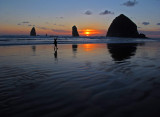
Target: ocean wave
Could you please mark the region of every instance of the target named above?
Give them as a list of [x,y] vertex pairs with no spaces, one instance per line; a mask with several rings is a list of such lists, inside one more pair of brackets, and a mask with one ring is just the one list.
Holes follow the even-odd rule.
[[[159,41],[159,39],[145,39],[135,38],[137,39],[129,38],[114,38],[98,37],[81,37],[77,38],[68,36],[66,37],[58,37],[58,44],[79,44],[96,43],[141,43],[151,41],[151,42],[155,41]],[[22,36],[1,36],[0,39],[0,46],[15,45],[32,45],[49,44],[53,44],[54,40],[54,37],[46,37],[42,36],[38,37]]]

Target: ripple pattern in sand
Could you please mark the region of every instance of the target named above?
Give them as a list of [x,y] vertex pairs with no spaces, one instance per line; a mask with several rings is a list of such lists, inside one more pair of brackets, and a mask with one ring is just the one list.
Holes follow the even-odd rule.
[[[53,58],[49,54],[47,59],[43,56],[47,61],[42,60],[38,61],[35,60],[36,55],[32,58],[33,60],[32,63],[28,62],[27,63],[28,59],[24,57],[24,63],[22,59],[19,63],[17,59],[17,64],[5,63],[0,64],[0,116],[9,117],[78,117],[126,117],[124,116],[131,117],[138,117],[142,114],[148,116],[156,114],[154,116],[160,115],[159,111],[160,105],[160,95],[159,91],[160,87],[160,72],[159,74],[160,66],[160,61],[159,57],[148,57],[144,58],[140,56],[134,58],[119,62],[111,60],[112,59],[104,60],[105,59],[92,60],[93,56],[89,56],[88,58],[80,59],[78,57],[73,59],[69,61],[68,58],[63,58],[59,55],[62,55],[60,50],[58,57],[59,60],[55,62]],[[46,51],[41,50],[44,55]]]

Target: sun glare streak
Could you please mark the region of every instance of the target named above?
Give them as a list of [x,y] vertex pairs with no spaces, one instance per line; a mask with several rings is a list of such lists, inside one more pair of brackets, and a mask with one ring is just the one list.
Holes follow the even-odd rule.
[[[102,45],[96,44],[84,44],[79,47],[83,47],[81,49],[87,52],[95,52],[97,49],[102,48]],[[106,48],[106,45],[103,47]]]

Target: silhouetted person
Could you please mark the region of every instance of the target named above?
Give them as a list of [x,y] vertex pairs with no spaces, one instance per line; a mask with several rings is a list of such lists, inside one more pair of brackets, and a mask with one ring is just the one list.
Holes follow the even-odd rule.
[[54,49],[56,52],[58,48],[57,47],[57,38],[55,38],[54,41]]

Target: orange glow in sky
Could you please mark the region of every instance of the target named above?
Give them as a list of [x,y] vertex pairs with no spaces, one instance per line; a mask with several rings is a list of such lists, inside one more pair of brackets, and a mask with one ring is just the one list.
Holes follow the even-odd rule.
[[80,31],[82,35],[87,36],[93,36],[97,34],[98,34],[100,33],[96,30],[90,29],[84,29],[86,30],[82,30]]

